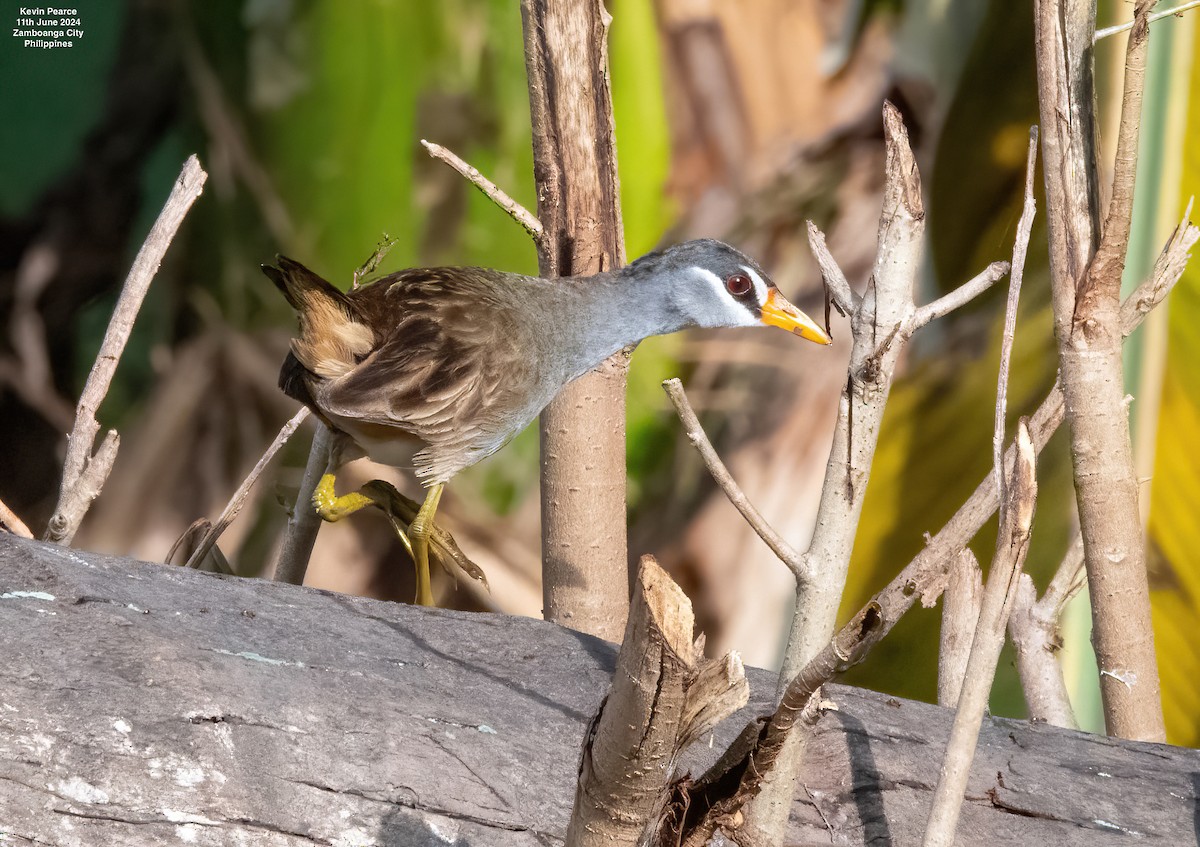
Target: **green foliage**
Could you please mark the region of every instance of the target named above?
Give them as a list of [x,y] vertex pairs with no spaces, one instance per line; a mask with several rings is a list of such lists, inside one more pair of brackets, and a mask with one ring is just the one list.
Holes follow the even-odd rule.
[[[84,40],[76,40],[73,48],[41,49],[23,47],[23,40],[6,34],[0,41],[0,75],[5,91],[0,103],[0,191],[0,215],[11,217],[21,216],[54,180],[79,161],[83,140],[105,107],[104,89],[108,71],[117,52],[118,37],[124,13],[123,3],[100,3],[88,7]],[[14,26],[18,6],[5,3],[4,25]]]

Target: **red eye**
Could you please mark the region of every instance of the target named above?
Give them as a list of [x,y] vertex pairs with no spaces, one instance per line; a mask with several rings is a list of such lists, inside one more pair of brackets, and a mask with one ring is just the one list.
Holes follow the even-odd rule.
[[726,280],[726,286],[728,291],[735,296],[742,296],[748,293],[752,289],[753,285],[751,280],[748,275],[739,273],[729,276]]

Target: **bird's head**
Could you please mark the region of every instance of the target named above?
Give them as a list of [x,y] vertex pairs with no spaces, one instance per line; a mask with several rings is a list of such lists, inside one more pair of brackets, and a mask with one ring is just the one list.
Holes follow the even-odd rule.
[[832,340],[819,325],[787,300],[767,275],[753,260],[734,248],[717,240],[704,239],[691,241],[639,258],[621,272],[632,279],[661,281],[667,285],[663,296],[669,298],[671,307],[685,318],[689,324],[700,327],[778,326],[819,344],[828,345]]

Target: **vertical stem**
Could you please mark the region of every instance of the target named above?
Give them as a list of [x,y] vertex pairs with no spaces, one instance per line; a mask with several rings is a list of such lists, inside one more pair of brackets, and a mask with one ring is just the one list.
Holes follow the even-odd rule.
[[[607,65],[607,32],[611,19],[600,0],[521,0],[533,135],[535,177],[544,236],[539,246],[539,267],[543,276],[587,275],[621,266],[624,260],[615,142]],[[541,416],[543,588],[545,618],[615,641],[622,637],[629,606],[629,570],[626,541],[625,392],[628,355],[620,352],[601,367],[567,386]]]
[[286,532],[281,551],[275,567],[273,580],[298,585],[303,584],[321,520],[312,504],[313,494],[328,465],[331,436],[330,429],[317,420],[309,456]]
[[1036,7],[1036,40],[1055,321],[1067,418],[1070,424],[1074,475],[1094,619],[1093,641],[1100,669],[1106,724],[1109,734],[1144,740],[1164,740],[1165,734],[1154,645],[1137,483],[1133,464],[1121,353],[1120,280],[1128,239],[1136,163],[1142,81],[1151,2],[1139,0],[1129,44],[1113,189],[1102,241],[1098,240],[1091,47],[1095,20],[1094,3],[1083,0],[1038,0]]

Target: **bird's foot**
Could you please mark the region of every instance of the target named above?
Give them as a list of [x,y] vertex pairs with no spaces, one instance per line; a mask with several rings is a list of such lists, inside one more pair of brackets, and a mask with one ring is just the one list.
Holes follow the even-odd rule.
[[361,490],[338,496],[335,491],[335,473],[327,472],[321,478],[312,495],[312,505],[319,517],[328,522],[336,522],[351,514],[371,505],[377,505],[376,500]]
[[[413,534],[411,527],[419,515],[422,505],[400,493],[394,486],[384,480],[374,480],[365,484],[359,492],[385,513],[416,563]],[[485,589],[491,590],[486,576],[480,567],[465,555],[451,534],[429,520],[428,525],[427,552],[446,572],[457,580],[460,571],[483,585]]]

